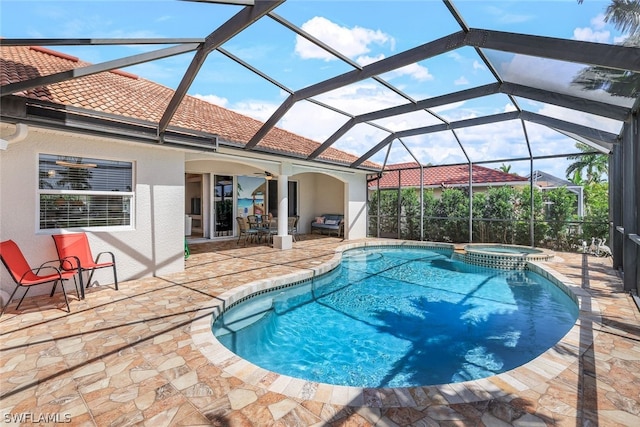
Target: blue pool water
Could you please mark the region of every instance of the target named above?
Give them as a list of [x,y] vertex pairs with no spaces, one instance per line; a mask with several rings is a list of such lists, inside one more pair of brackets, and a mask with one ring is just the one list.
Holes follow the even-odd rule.
[[436,250],[369,248],[346,251],[340,266],[330,273],[308,283],[254,297],[229,310],[215,321],[213,331],[221,343],[243,358],[265,369],[295,377],[324,383],[364,387],[399,387],[433,385],[478,379],[510,370],[535,358],[561,339],[573,325],[578,315],[577,305],[563,292],[543,277],[527,271],[505,271],[473,266],[453,260]]

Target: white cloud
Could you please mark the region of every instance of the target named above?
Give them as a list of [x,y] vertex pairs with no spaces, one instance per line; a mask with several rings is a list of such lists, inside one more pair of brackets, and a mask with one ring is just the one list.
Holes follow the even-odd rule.
[[459,62],[463,62],[463,57],[459,52],[453,51],[451,51],[447,53],[446,56],[453,59],[454,61]]
[[591,26],[598,30],[602,29],[607,25],[605,19],[605,14],[601,13],[591,19],[590,24],[591,22]]
[[[379,30],[372,30],[360,27],[347,28],[334,23],[323,17],[314,17],[302,25],[302,29],[346,56],[352,58],[367,54],[371,51],[370,44],[376,44],[382,46],[388,45],[391,51],[393,50],[395,42],[392,37]],[[299,36],[296,36],[295,52],[303,59],[321,59],[326,61],[335,60],[334,56]]]
[[464,76],[460,76],[458,79],[454,80],[454,85],[458,86],[461,85],[467,85],[469,84],[469,80],[465,77]]
[[585,126],[616,134],[620,133],[622,126],[622,122],[611,119],[561,107],[549,104],[542,106],[537,112],[543,115],[566,121],[567,122]]
[[267,121],[280,105],[267,102],[263,100],[244,100],[244,101],[231,105],[228,108],[240,114],[251,117],[255,119],[263,122]]
[[229,102],[227,98],[219,97],[215,95],[207,95],[195,94],[194,97],[203,100],[212,104],[227,108]]
[[390,79],[402,76],[408,76],[415,80],[420,81],[429,81],[434,79],[434,77],[429,71],[429,69],[421,65],[415,63],[397,69],[384,75]]
[[528,14],[524,14],[508,13],[502,8],[494,6],[490,6],[484,8],[487,14],[492,15],[499,21],[503,23],[510,24],[517,24],[527,22],[531,20],[533,16]]
[[504,107],[503,112],[509,112],[516,111],[516,109],[515,105],[511,103],[507,103]]
[[360,66],[365,66],[383,59],[385,58],[385,54],[380,54],[374,57],[366,55],[357,56],[356,61]]
[[626,41],[629,37],[629,35],[628,34],[624,34],[626,35],[618,36],[614,37],[613,42],[615,44],[621,44]]
[[600,14],[591,19],[589,27],[578,28],[574,29],[573,37],[575,40],[602,43],[608,43],[611,37],[610,31],[604,29],[606,25],[604,18],[604,14]]
[[479,61],[475,60],[473,63],[473,69],[476,70],[485,70],[486,68],[486,66],[482,63]]
[[611,35],[609,31],[595,31],[590,28],[587,27],[583,28],[578,28],[574,29],[574,33],[573,38],[580,41],[584,41],[602,43],[607,43],[609,40]]

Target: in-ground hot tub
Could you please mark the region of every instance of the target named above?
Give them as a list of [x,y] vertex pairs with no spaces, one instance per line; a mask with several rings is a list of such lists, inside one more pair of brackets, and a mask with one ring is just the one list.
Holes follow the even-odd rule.
[[546,249],[516,245],[494,244],[469,244],[464,246],[464,253],[458,253],[458,258],[462,258],[465,262],[476,265],[483,266],[490,266],[494,268],[511,269],[525,269],[528,261],[549,261],[555,256],[554,252]]

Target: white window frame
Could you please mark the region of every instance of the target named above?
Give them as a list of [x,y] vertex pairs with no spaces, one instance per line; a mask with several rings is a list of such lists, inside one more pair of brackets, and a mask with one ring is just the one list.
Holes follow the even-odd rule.
[[[77,156],[82,158],[84,163],[115,162],[127,163],[131,165],[131,191],[99,191],[87,190],[53,189],[40,188],[40,169],[42,156],[50,156],[60,158],[75,157],[68,154],[57,154],[49,152],[41,152],[37,154],[36,163],[36,221],[36,232],[40,234],[54,234],[63,230],[76,231],[115,231],[134,230],[135,208],[135,190],[136,164],[134,161],[101,157],[93,157]],[[81,200],[84,198],[103,197],[118,197],[122,198],[122,212],[127,214],[128,224],[94,225],[89,224],[85,225],[52,227],[53,228],[42,228],[41,207],[41,200],[43,195],[56,196],[63,198],[75,197]],[[108,217],[101,218],[99,217],[93,221],[109,221]],[[78,222],[90,221],[87,216],[87,219],[79,218]]]

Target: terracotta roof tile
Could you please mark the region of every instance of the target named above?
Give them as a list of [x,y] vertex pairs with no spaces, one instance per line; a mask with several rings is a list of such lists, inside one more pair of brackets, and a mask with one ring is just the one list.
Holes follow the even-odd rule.
[[[154,122],[159,122],[174,93],[172,89],[120,70],[91,75],[25,91],[16,95],[44,101]],[[251,118],[191,96],[186,96],[171,121],[170,125],[219,135],[221,139],[245,145],[260,128],[263,123]],[[38,47],[0,46],[1,71],[0,84],[4,85],[92,65],[77,58],[45,48]],[[308,156],[321,144],[279,128],[273,128],[258,145],[269,150],[295,156]],[[356,156],[330,147],[319,158],[347,164],[357,160]],[[381,166],[369,161],[362,166],[376,168]]]
[[[451,186],[466,185],[469,180],[469,167],[466,165],[454,165],[450,166],[432,166],[423,168],[423,186],[428,187]],[[385,172],[380,180],[380,188],[398,188],[398,179],[403,187],[420,187],[420,170],[417,163],[403,163],[401,164],[387,165]],[[508,173],[478,165],[473,165],[473,182],[477,184],[501,184],[506,183],[521,184],[529,182],[528,178]],[[378,181],[373,181],[368,185],[372,188],[377,188]],[[398,170],[403,169],[399,177]]]

